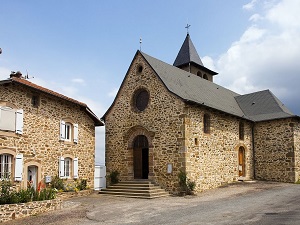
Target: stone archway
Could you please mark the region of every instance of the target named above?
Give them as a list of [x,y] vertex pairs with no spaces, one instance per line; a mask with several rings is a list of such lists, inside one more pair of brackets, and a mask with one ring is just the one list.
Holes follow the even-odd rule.
[[[151,179],[154,177],[153,160],[153,146],[152,142],[154,138],[154,133],[141,126],[135,126],[130,128],[123,138],[126,143],[128,147],[128,178],[133,179],[138,179],[139,176],[141,180],[142,179]],[[136,177],[137,168],[134,166],[141,166],[140,171]],[[139,165],[137,161],[139,160],[145,163]],[[148,162],[148,167],[147,165]],[[144,164],[144,169],[143,167]]]

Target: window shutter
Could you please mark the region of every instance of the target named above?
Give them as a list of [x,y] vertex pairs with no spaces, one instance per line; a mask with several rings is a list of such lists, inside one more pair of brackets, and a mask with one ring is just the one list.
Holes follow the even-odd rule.
[[78,143],[78,124],[74,124],[74,143]]
[[16,154],[15,167],[15,181],[22,181],[23,164],[23,154],[18,154],[17,156]]
[[64,159],[65,158],[61,157],[59,159],[59,178],[63,178],[65,173],[64,168],[65,170],[64,165]]
[[73,170],[73,175],[74,179],[78,179],[79,178],[78,173],[78,158],[74,158],[73,163],[73,168],[74,172]]
[[60,140],[65,140],[65,121],[61,120],[60,123]]
[[23,109],[18,109],[16,112],[16,133],[19,134],[23,134]]

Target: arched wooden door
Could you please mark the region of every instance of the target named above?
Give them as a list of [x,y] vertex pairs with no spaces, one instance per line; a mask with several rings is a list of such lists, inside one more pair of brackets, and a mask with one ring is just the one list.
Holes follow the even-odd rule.
[[240,146],[238,155],[239,167],[239,176],[241,177],[245,176],[245,150],[242,146],[241,148]]
[[139,136],[135,137],[133,145],[134,146],[133,150],[134,168],[134,179],[148,179],[149,167],[149,149],[147,137],[143,135],[137,135]]

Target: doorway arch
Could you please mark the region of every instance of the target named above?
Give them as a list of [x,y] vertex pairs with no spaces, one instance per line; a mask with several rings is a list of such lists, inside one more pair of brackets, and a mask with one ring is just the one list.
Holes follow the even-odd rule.
[[149,169],[149,146],[147,137],[144,135],[139,135],[135,137],[133,141],[133,155],[134,179],[148,179]]
[[238,154],[239,170],[239,175],[240,177],[244,177],[245,175],[245,148],[241,146],[239,148]]

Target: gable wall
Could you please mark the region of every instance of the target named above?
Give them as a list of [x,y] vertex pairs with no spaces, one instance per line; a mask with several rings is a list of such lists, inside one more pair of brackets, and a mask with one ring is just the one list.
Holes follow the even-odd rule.
[[[294,124],[292,119],[283,119],[277,120],[255,123],[255,156],[256,164],[255,166],[257,179],[284,182],[295,182],[295,165],[294,142]],[[295,151],[297,148],[295,146]]]
[[[23,86],[15,84],[11,84],[7,86],[0,85],[0,101],[6,101],[16,105],[18,109],[24,109],[24,127],[22,135],[18,135],[13,132],[8,132],[0,131],[0,153],[8,149],[17,154],[23,154],[24,160],[24,166],[32,164],[40,166],[39,177],[39,181],[45,178],[46,175],[51,176],[58,175],[58,160],[60,156],[68,156],[72,158],[78,157],[79,163],[78,167],[79,179],[88,179],[88,186],[93,187],[94,171],[95,137],[95,132],[94,123],[88,115],[76,105],[48,95],[40,93],[40,107],[34,108],[31,104],[32,90]],[[60,120],[64,118],[69,118],[78,124],[79,129],[78,144],[70,143],[59,140],[60,130]],[[26,180],[27,168],[23,168],[23,179],[22,186],[26,188]],[[20,186],[20,182],[16,185]]]
[[[120,180],[130,180],[134,179],[133,154],[132,142],[137,135],[146,135],[150,146],[149,151],[149,177],[158,183],[164,188],[170,191],[175,191],[178,180],[177,176],[179,169],[185,165],[185,159],[183,153],[179,151],[182,147],[183,132],[182,129],[182,118],[184,103],[175,96],[169,93],[150,67],[145,63],[143,58],[138,54],[129,70],[115,101],[114,104],[105,118],[106,130],[106,165],[108,174],[114,170],[120,171]],[[132,105],[132,97],[134,92],[141,87],[146,88],[150,94],[150,102],[147,108],[142,112],[137,112]],[[167,174],[167,164],[172,164],[172,173]],[[139,65],[143,65],[143,72],[138,74],[137,70]]]
[[[239,177],[238,156],[238,151],[241,146],[245,149],[245,179],[253,178],[253,167],[252,134],[251,124],[244,120],[244,140],[239,140],[239,122],[240,120],[235,117],[222,113],[198,107],[190,107],[188,114],[190,118],[188,125],[188,148],[186,156],[187,158],[187,171],[190,179],[197,182],[196,190],[200,191],[216,187],[226,183],[237,181]],[[210,134],[203,133],[203,119],[204,113],[210,114]],[[199,143],[195,143],[195,138],[197,138]]]

